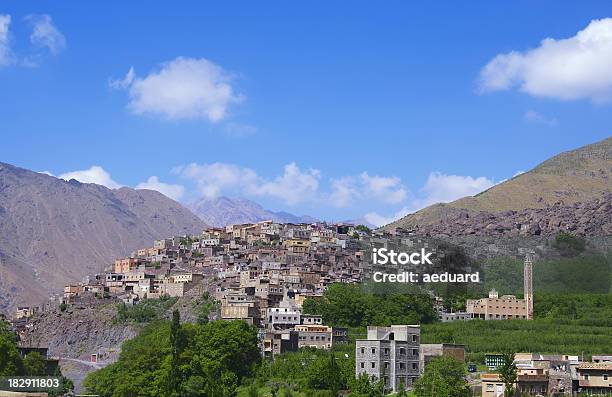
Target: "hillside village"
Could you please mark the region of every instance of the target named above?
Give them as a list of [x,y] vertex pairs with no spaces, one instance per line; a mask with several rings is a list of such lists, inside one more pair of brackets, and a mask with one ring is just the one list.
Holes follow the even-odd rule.
[[[242,320],[257,327],[261,356],[273,359],[281,354],[307,348],[330,350],[334,345],[350,343],[349,330],[344,327],[333,327],[324,323],[322,316],[304,312],[303,305],[306,299],[320,299],[331,284],[359,284],[367,280],[378,267],[373,265],[370,257],[372,248],[408,247],[412,250],[428,249],[440,262],[447,253],[434,240],[417,237],[412,230],[398,229],[394,233],[372,231],[365,227],[341,224],[283,224],[270,221],[263,221],[258,223],[233,225],[222,228],[206,228],[201,234],[173,237],[154,241],[152,246],[136,250],[127,257],[118,259],[103,272],[89,278],[82,283],[66,285],[63,294],[46,306],[59,304],[65,307],[96,304],[101,301],[112,301],[130,306],[157,299],[180,298],[189,294],[213,296],[219,311],[210,314],[211,319]],[[401,388],[409,388],[423,373],[426,363],[434,357],[450,355],[463,362],[467,361],[465,347],[454,343],[422,344],[420,325],[396,325],[389,327],[368,327],[366,339],[355,339],[356,376],[365,373],[374,379],[384,379],[388,392],[396,392]],[[585,362],[577,356],[534,354],[517,356],[518,369],[517,388],[530,395],[545,395],[552,392],[569,396],[578,390],[612,390],[612,384],[606,381],[612,373],[612,356],[595,356],[593,363]],[[430,292],[430,297],[441,321],[532,319],[531,259],[528,255],[525,262],[525,299],[519,299],[512,295],[499,296],[496,291],[491,291],[488,298],[466,301],[466,311],[456,313],[445,309],[441,298]],[[499,396],[504,385],[494,373],[483,373],[480,379],[472,379],[473,386],[482,391],[482,396]],[[43,308],[22,307],[18,309],[13,325],[25,343],[32,328],[27,319]],[[489,354],[486,359],[490,370],[494,372],[501,359],[499,354]],[[97,351],[91,354],[91,362],[105,359],[104,354]],[[57,358],[48,359],[57,366]],[[23,343],[24,353],[30,347]],[[407,269],[393,268],[393,272]]]

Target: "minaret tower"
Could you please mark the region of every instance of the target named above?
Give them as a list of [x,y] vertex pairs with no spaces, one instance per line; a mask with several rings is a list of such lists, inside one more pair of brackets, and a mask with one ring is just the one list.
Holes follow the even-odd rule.
[[526,306],[527,312],[527,319],[533,319],[533,277],[532,279],[533,271],[533,265],[531,256],[528,252],[525,257],[524,266],[524,298]]

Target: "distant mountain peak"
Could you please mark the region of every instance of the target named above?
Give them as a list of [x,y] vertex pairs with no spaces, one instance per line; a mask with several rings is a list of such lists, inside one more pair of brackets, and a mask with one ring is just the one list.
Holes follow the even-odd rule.
[[264,209],[261,205],[245,198],[231,198],[224,196],[209,199],[204,198],[186,205],[190,210],[206,223],[212,226],[224,226],[232,224],[249,223],[253,223],[265,220],[271,220],[282,223],[308,223],[315,222],[318,220],[307,215],[299,216],[286,212],[282,211],[277,212]]
[[64,284],[80,281],[84,276],[95,273],[119,257],[129,254],[136,249],[150,246],[154,239],[200,232],[207,225],[181,205],[156,191],[148,190],[137,190],[125,187],[112,190],[94,183],[81,183],[73,179],[69,181],[0,162],[0,265],[2,272],[0,279],[0,311],[19,305],[40,304],[50,293],[60,291]]

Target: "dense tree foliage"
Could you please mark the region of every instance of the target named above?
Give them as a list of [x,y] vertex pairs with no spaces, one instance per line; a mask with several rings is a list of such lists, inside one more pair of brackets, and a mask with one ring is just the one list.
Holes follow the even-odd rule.
[[294,390],[311,393],[318,392],[323,392],[327,395],[336,396],[339,390],[346,390],[354,377],[354,350],[352,346],[346,345],[342,351],[335,349],[332,352],[314,349],[303,349],[297,352],[285,353],[276,357],[274,361],[265,360],[258,371],[256,379],[260,386],[270,386],[275,385],[280,389],[290,388]]
[[584,239],[566,232],[561,232],[556,235],[553,243],[553,247],[557,249],[561,255],[570,257],[575,256],[585,251],[586,243]]
[[117,362],[91,374],[85,379],[85,386],[90,392],[106,396],[204,396],[227,397],[234,396],[242,378],[252,375],[259,361],[256,329],[241,321],[216,321],[203,325],[179,324],[178,312],[174,312],[173,321],[156,321],[145,327],[137,337],[123,344],[120,357]]
[[503,356],[503,361],[502,365],[498,367],[498,371],[500,375],[500,378],[504,384],[504,397],[510,397],[514,396],[514,390],[518,375],[516,364],[514,363],[515,355],[511,353],[505,353]]
[[[612,255],[590,255],[569,257],[553,260],[545,260],[534,263],[533,273],[534,281],[534,290],[541,293],[545,292],[552,293],[566,293],[570,291],[574,293],[609,293],[612,282]],[[487,264],[483,273],[484,283],[483,287],[479,292],[484,293],[493,287],[502,294],[514,294],[521,295],[523,291],[523,261],[515,258],[505,257],[501,257],[490,260]]]
[[366,374],[362,374],[357,378],[352,383],[351,391],[349,395],[351,397],[383,397],[385,394],[384,388],[384,384],[382,380],[377,382],[372,382]]
[[42,376],[46,375],[46,362],[44,357],[40,353],[36,352],[32,352],[27,354],[23,360],[24,374],[28,376]]
[[364,327],[368,325],[415,324],[433,322],[436,316],[430,299],[427,295],[398,293],[391,291],[384,293],[376,293],[366,292],[360,286],[348,284],[332,284],[321,299],[307,299],[304,304],[304,312],[310,314],[317,314],[322,315],[324,322],[329,325],[335,326]]
[[471,391],[466,380],[466,373],[463,364],[451,356],[441,356],[433,359],[426,365],[424,373],[417,381],[414,386],[414,392],[417,397],[428,397],[432,396],[441,397],[470,397]]
[[17,346],[15,334],[10,330],[6,322],[0,320],[0,376],[8,376],[20,374],[23,370],[23,364]]
[[355,226],[355,228],[356,230],[364,232],[368,234],[372,233],[371,232],[371,229],[368,227],[362,224]]

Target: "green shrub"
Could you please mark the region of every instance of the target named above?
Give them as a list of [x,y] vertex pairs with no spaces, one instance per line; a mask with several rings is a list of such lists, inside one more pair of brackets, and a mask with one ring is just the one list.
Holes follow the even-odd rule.
[[584,239],[566,232],[561,232],[556,235],[555,240],[552,245],[564,256],[570,257],[575,256],[585,251],[586,244]]

